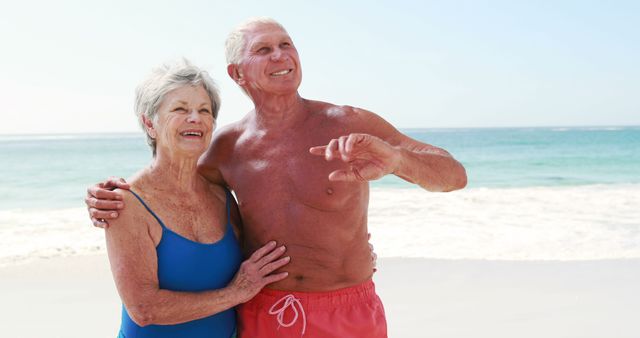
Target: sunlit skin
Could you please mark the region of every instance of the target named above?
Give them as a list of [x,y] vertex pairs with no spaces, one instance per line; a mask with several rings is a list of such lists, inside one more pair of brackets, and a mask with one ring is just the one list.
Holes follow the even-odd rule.
[[[367,212],[369,197],[368,177],[353,181],[340,181],[353,164],[364,165],[377,178],[394,172],[403,178],[401,166],[409,163],[410,156],[403,156],[404,149],[431,155],[426,161],[459,171],[459,163],[443,150],[413,140],[403,135],[377,115],[364,110],[300,98],[297,90],[301,81],[301,70],[298,54],[288,34],[277,26],[261,24],[247,32],[247,46],[241,65],[229,65],[228,74],[249,94],[256,108],[238,122],[224,128],[215,135],[212,146],[200,162],[200,172],[210,180],[229,185],[236,193],[245,231],[244,246],[249,253],[273,238],[286,246],[292,259],[287,268],[290,277],[268,287],[287,290],[312,291],[331,290],[358,284],[372,278],[371,256],[367,241]],[[404,178],[416,181],[434,180],[424,186],[441,190],[451,190],[458,187],[438,187],[440,173],[415,171]],[[345,144],[357,144],[355,135],[350,142],[344,137],[354,133],[368,134],[367,142],[374,140],[363,152],[346,154]],[[339,160],[355,155],[346,162]]]
[[[211,100],[202,86],[184,86],[168,92],[164,97],[153,120],[142,119],[149,134],[157,143],[157,151],[149,166],[143,169],[130,179],[131,187],[163,221],[170,230],[192,241],[203,243],[214,243],[222,239],[227,229],[226,193],[221,186],[213,184],[197,173],[197,160],[208,147],[215,124],[215,119],[212,114]],[[156,249],[164,234],[160,224],[131,193],[123,193],[122,198],[127,207],[105,232],[109,259],[119,294],[132,320],[140,326],[155,324],[175,324],[202,318],[225,310],[251,299],[265,284],[284,278],[286,274],[274,275],[266,264],[273,261],[279,268],[288,262],[288,257],[280,258],[285,252],[285,247],[278,247],[273,243],[256,251],[251,262],[243,262],[231,283],[225,288],[200,292],[185,292],[162,289],[158,279],[158,259]],[[237,211],[234,207],[231,212],[231,221],[234,226],[241,224]],[[257,263],[259,257],[265,257],[265,262]],[[234,228],[237,236],[239,229]]]
[[[239,121],[224,127],[215,134],[211,146],[198,162],[198,171],[211,182],[228,186],[235,192],[244,226],[243,247],[247,255],[272,239],[286,246],[292,261],[285,267],[290,276],[267,287],[276,289],[303,291],[326,291],[357,285],[370,279],[373,273],[371,256],[367,235],[367,217],[369,197],[369,181],[393,174],[430,191],[450,191],[463,188],[466,184],[465,168],[443,149],[414,140],[403,134],[378,115],[363,109],[304,99],[297,93],[302,77],[300,60],[294,44],[287,32],[272,24],[255,24],[246,30],[246,44],[241,63],[228,65],[228,75],[249,95],[255,108]],[[87,198],[93,218],[113,218],[104,211],[96,210],[94,198]],[[102,196],[109,196],[107,192],[96,187]]]

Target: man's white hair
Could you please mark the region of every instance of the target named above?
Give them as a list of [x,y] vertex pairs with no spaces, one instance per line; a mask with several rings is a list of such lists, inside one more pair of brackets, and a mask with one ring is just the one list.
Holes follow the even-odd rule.
[[286,29],[278,22],[274,19],[267,17],[253,17],[243,22],[230,32],[225,43],[225,55],[228,64],[239,64],[242,60],[242,56],[247,43],[245,34],[250,27],[261,25],[274,25],[286,32]]

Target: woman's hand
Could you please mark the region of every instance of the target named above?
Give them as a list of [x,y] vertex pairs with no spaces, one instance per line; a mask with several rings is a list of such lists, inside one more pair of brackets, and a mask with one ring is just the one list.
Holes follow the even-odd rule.
[[281,280],[287,277],[288,273],[284,272],[273,274],[271,273],[289,262],[290,256],[280,258],[287,249],[283,246],[276,247],[276,242],[272,241],[257,250],[245,261],[241,265],[233,280],[230,282],[229,287],[238,298],[239,303],[243,303],[254,297],[264,286]]

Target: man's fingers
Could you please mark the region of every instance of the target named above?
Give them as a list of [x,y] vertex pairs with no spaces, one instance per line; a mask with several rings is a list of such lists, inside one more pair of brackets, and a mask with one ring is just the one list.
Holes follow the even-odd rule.
[[123,202],[110,200],[98,199],[91,197],[86,197],[85,202],[90,208],[94,208],[103,210],[108,211],[112,211],[124,208]]
[[350,134],[348,138],[345,143],[345,150],[349,153],[351,153],[357,145],[363,143],[366,139],[369,136],[366,134]]
[[345,146],[348,139],[348,137],[346,136],[341,136],[338,140],[338,151],[341,156],[342,161],[346,162],[350,161],[350,154],[346,148]]
[[257,250],[250,256],[249,261],[254,263],[258,261],[265,255],[270,252],[274,249],[276,245],[276,241],[271,241],[266,244]]
[[116,211],[110,210],[102,210],[94,208],[89,208],[89,213],[92,218],[109,220],[110,219],[114,219],[118,217],[118,213]]
[[104,187],[109,188],[117,188],[129,190],[130,186],[123,178],[113,177],[109,177],[106,182],[105,181]]
[[332,139],[327,146],[325,150],[325,158],[328,162],[329,161],[333,160],[336,156],[338,151],[338,140],[336,139]]
[[114,191],[108,190],[93,186],[95,187],[90,187],[88,190],[88,194],[98,199],[109,200],[123,200],[123,197],[121,192]]
[[265,275],[267,275],[281,267],[285,265],[290,261],[290,257],[286,256],[278,260],[265,265],[259,271]]
[[326,146],[314,146],[316,147],[311,147],[309,150],[310,153],[314,155],[323,156],[325,152]]
[[375,173],[368,172],[365,167],[364,172],[354,168],[350,168],[349,170],[336,170],[330,173],[328,177],[329,181],[337,181],[358,182],[362,182],[369,181],[375,178],[372,178]]
[[91,219],[92,221],[93,226],[96,227],[105,229],[108,228],[108,224],[106,221],[97,219],[92,217]]
[[355,181],[354,175],[349,171],[345,170],[335,170],[329,174],[328,179],[331,181],[337,181],[335,182],[342,181]]

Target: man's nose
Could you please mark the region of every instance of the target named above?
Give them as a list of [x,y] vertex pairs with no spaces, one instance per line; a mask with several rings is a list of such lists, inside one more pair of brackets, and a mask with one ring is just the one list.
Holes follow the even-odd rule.
[[275,48],[271,55],[271,56],[272,61],[278,61],[285,60],[287,56],[285,52],[284,54],[283,51],[279,48]]

